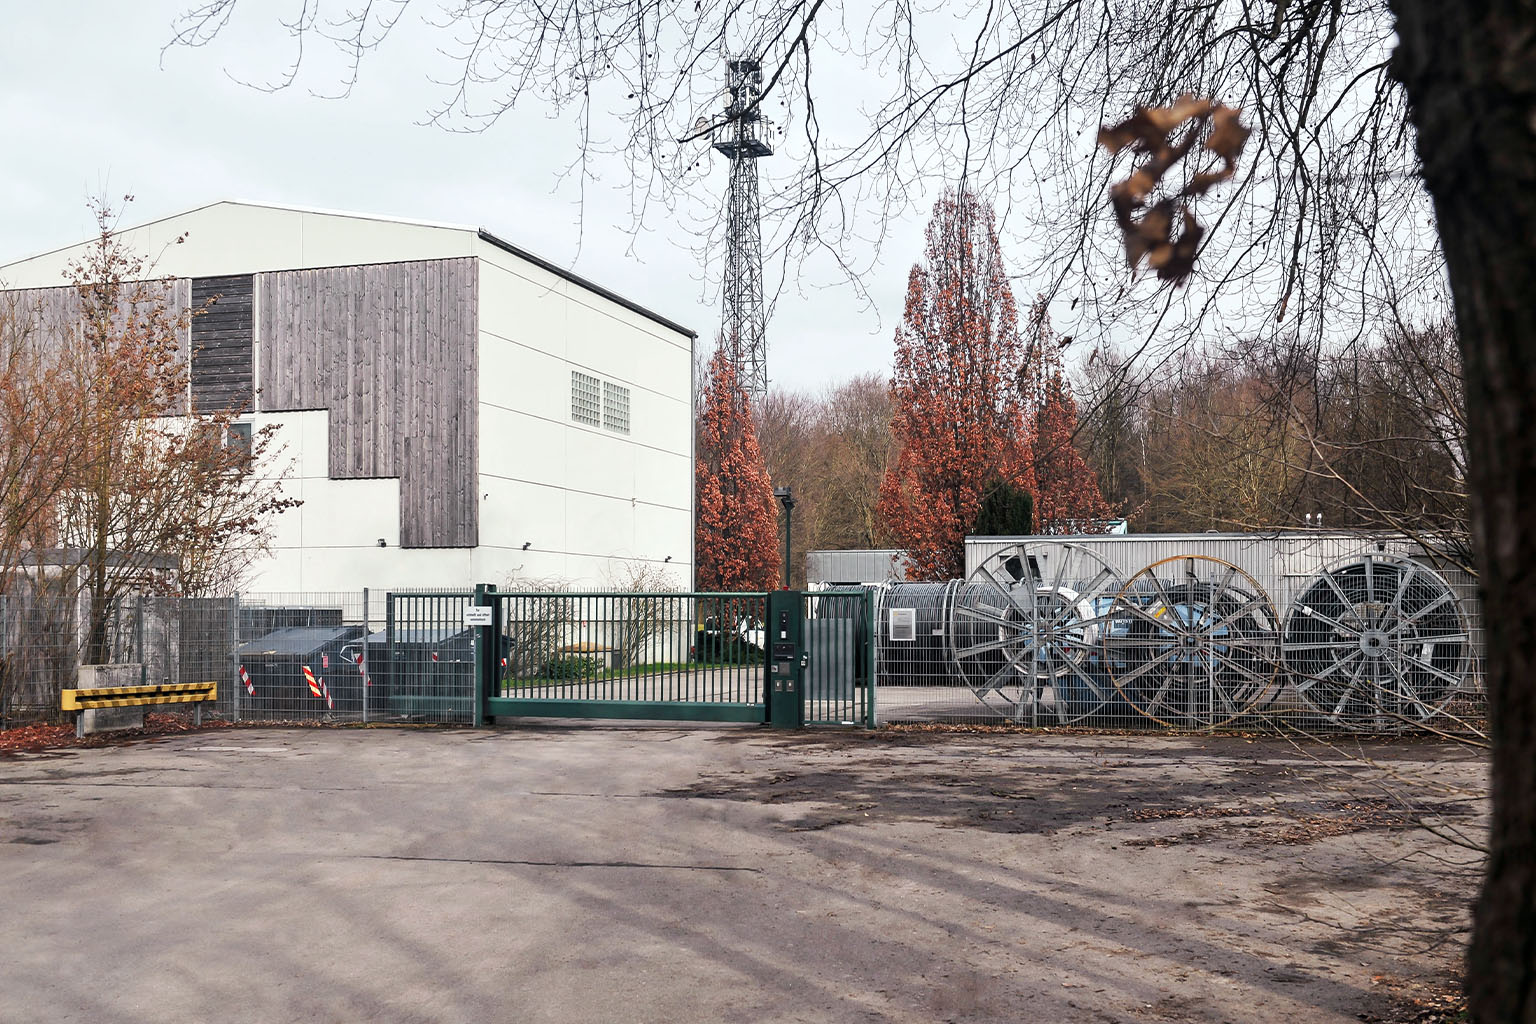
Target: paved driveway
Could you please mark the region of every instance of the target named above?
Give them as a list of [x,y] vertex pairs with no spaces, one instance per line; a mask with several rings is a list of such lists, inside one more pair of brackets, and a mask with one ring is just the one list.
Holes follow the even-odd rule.
[[336,1021],[1345,1021],[1441,983],[1454,965],[1476,870],[1412,855],[1434,846],[1383,793],[1408,793],[1439,820],[1477,827],[1483,768],[1453,747],[1410,742],[1367,748],[1375,763],[1271,740],[1017,735],[778,734],[755,728],[554,726],[474,731],[227,729],[143,743],[0,758],[0,879],[6,940],[0,951],[0,1020],[93,1022]]

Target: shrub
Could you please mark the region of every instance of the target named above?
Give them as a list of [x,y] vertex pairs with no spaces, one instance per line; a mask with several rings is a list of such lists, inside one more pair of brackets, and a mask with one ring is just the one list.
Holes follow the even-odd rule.
[[604,671],[603,661],[598,658],[571,654],[558,656],[547,665],[544,675],[553,679],[583,679],[596,677]]

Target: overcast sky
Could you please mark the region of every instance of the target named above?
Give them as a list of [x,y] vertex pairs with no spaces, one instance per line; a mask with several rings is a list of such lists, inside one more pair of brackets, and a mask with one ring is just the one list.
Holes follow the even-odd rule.
[[[82,240],[93,232],[86,197],[135,195],[122,223],[132,225],[220,199],[246,199],[481,226],[698,331],[707,344],[720,322],[718,280],[707,280],[691,229],[653,217],[638,237],[631,230],[622,166],[597,167],[603,178],[580,192],[557,178],[573,157],[570,131],[533,109],[482,134],[457,134],[420,124],[439,93],[431,80],[449,71],[433,47],[442,41],[408,19],[368,64],[350,98],[325,100],[312,93],[335,85],[321,55],[310,58],[305,86],[268,94],[235,80],[269,80],[280,73],[293,52],[287,40],[258,24],[234,26],[210,48],[161,50],[171,36],[171,21],[189,0],[60,0],[47,4],[9,4],[0,65],[0,120],[7,132],[0,172],[0,264]],[[829,267],[805,266],[780,298],[769,328],[768,370],[775,385],[812,391],[867,370],[888,373],[908,267],[921,254],[923,218],[916,215],[888,232],[886,264],[867,278],[873,309]],[[718,157],[717,196],[726,188],[726,165]]]

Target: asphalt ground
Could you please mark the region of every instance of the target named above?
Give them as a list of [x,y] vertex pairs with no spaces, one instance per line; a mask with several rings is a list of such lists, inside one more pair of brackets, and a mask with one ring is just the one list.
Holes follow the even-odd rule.
[[0,1021],[154,1022],[399,1021],[1358,1021],[1446,992],[1457,970],[1478,859],[1423,828],[1480,830],[1486,772],[1469,751],[1424,740],[1300,746],[1272,738],[859,732],[778,733],[758,728],[550,724],[479,730],[237,728],[0,758],[0,879],[7,939],[0,951]]

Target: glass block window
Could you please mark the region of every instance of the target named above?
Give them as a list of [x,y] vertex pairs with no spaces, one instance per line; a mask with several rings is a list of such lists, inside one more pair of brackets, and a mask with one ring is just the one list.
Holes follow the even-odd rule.
[[573,421],[595,426],[601,425],[602,394],[601,382],[599,378],[573,370],[571,374],[571,417]]
[[603,426],[607,429],[627,434],[630,430],[630,389],[605,381],[603,385]]

